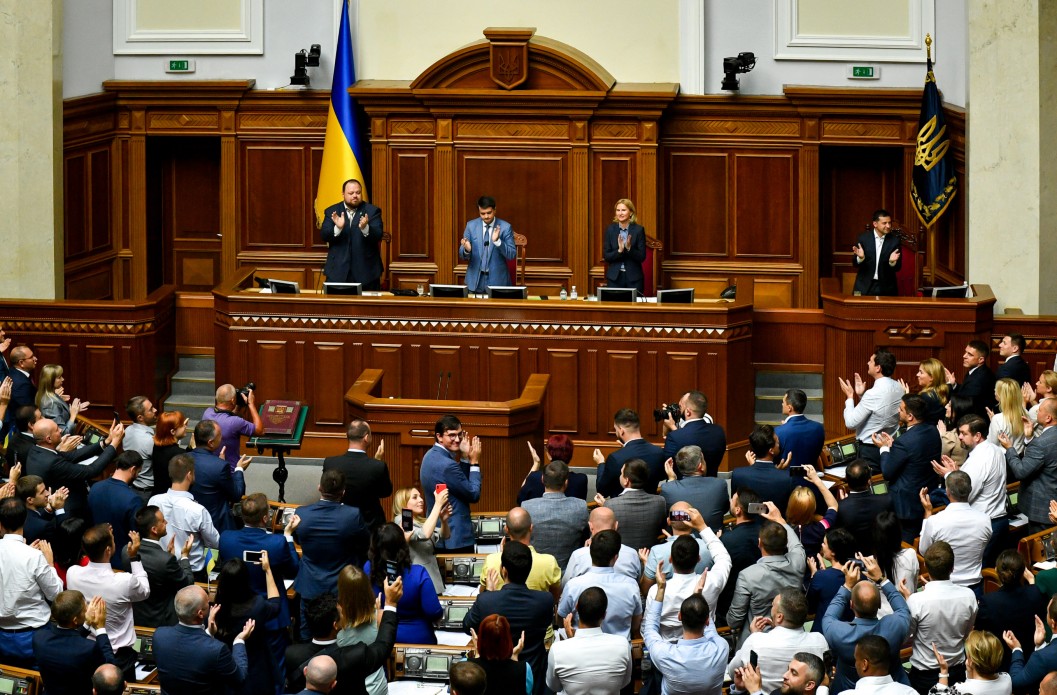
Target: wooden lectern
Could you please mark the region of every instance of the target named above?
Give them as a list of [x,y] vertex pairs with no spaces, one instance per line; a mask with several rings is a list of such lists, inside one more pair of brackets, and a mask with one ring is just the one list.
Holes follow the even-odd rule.
[[[465,431],[482,439],[482,494],[476,510],[505,511],[512,507],[523,480],[532,463],[527,443],[531,441],[538,447],[544,438],[543,406],[550,375],[531,373],[518,398],[507,401],[477,401],[380,398],[384,369],[367,369],[362,372],[345,396],[348,418],[363,418],[370,424],[374,438],[385,442],[383,458],[389,466],[395,489],[419,485],[419,469],[423,456],[434,443],[434,425],[441,416],[451,413],[459,418]],[[383,500],[383,507],[389,515],[388,502]]]

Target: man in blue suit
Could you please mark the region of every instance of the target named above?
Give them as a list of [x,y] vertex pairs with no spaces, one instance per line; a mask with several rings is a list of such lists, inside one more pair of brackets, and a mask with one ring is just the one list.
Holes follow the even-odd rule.
[[481,451],[480,438],[469,438],[463,430],[459,419],[451,414],[439,419],[435,425],[435,444],[423,457],[420,469],[420,478],[427,505],[427,515],[433,509],[438,485],[445,485],[449,493],[449,501],[452,511],[449,521],[450,535],[448,539],[442,539],[438,547],[449,553],[473,553],[475,549],[475,539],[470,514],[470,504],[479,502],[481,491],[481,472],[479,462]]
[[825,440],[824,428],[822,424],[809,419],[803,415],[807,404],[806,393],[800,389],[789,389],[783,397],[782,410],[785,417],[783,424],[774,429],[780,444],[780,460],[784,460],[792,452],[791,466],[809,465],[818,467],[817,462]]
[[161,690],[165,695],[193,695],[220,694],[239,690],[247,675],[248,663],[245,641],[255,629],[254,620],[248,620],[231,647],[212,636],[214,628],[211,624],[204,629],[210,609],[208,597],[204,589],[195,585],[179,590],[174,601],[179,623],[175,626],[161,626],[154,633],[153,647]]
[[[241,508],[245,528],[221,532],[219,547],[219,565],[231,559],[242,559],[245,551],[267,551],[272,573],[276,586],[281,587],[279,598],[280,608],[277,616],[263,626],[275,658],[277,682],[282,682],[284,675],[284,662],[287,643],[286,634],[291,621],[284,581],[296,579],[300,566],[299,556],[296,551],[292,535],[300,523],[300,518],[294,514],[288,522],[281,537],[269,532],[270,511],[267,496],[262,493],[252,493],[244,499]],[[268,598],[264,573],[259,563],[247,563],[251,586],[263,598]]]
[[[143,499],[133,491],[131,484],[140,470],[144,459],[136,451],[124,451],[115,458],[116,469],[111,477],[92,485],[88,495],[88,503],[94,523],[99,524],[106,523],[111,525],[115,544],[118,549],[125,548],[130,540],[129,531],[137,530],[136,517],[137,513],[144,505]],[[111,559],[111,564],[114,569],[123,569],[120,550]]]
[[706,397],[701,391],[690,391],[683,395],[679,402],[681,418],[678,424],[670,413],[664,424],[666,436],[663,450],[665,458],[674,458],[680,449],[689,445],[695,445],[701,448],[705,458],[707,476],[716,477],[726,451],[725,431],[707,415],[708,402]]
[[910,543],[920,534],[924,514],[919,495],[920,489],[925,488],[930,492],[938,486],[939,479],[932,467],[931,461],[940,459],[942,446],[941,438],[936,427],[925,421],[928,406],[920,396],[908,394],[903,397],[899,409],[899,418],[908,428],[897,440],[882,431],[873,435],[873,441],[880,449],[881,470],[888,485],[893,504],[893,509],[900,521],[903,540]]
[[297,508],[295,514],[300,520],[293,532],[302,550],[301,564],[293,587],[301,597],[301,636],[307,642],[311,637],[305,612],[308,601],[328,592],[336,592],[338,574],[345,565],[364,566],[369,540],[369,532],[358,510],[341,503],[345,487],[344,473],[333,469],[322,472],[318,489],[321,496],[320,501]]
[[[114,654],[105,629],[106,617],[106,602],[100,597],[94,597],[90,604],[86,604],[83,594],[75,590],[59,592],[52,605],[52,622],[33,634],[33,648],[44,685],[45,692],[49,695],[65,695],[86,694],[91,692],[91,676],[102,663],[115,663]],[[83,624],[91,628],[96,639],[89,639]]]
[[[1025,663],[1024,651],[1019,641],[1012,631],[1006,631],[1003,635],[1004,642],[1012,651],[1011,663],[1009,671],[1014,692],[1028,692],[1038,687],[1045,676],[1052,671],[1057,671],[1057,644],[1045,642],[1045,633],[1036,617],[1035,650]],[[1046,622],[1052,632],[1057,633],[1057,599],[1051,598],[1048,604]]]
[[195,426],[194,437],[196,447],[187,452],[194,460],[195,478],[191,490],[194,499],[208,511],[216,529],[220,533],[238,528],[238,524],[231,514],[231,505],[240,500],[245,493],[244,469],[251,463],[252,457],[242,456],[232,471],[226,460],[214,453],[220,448],[223,434],[219,424],[212,420],[202,420]]
[[646,462],[649,473],[649,478],[644,488],[648,493],[656,493],[661,480],[666,478],[664,464],[666,457],[661,448],[643,439],[640,430],[640,419],[636,412],[629,408],[623,408],[614,415],[614,428],[617,438],[623,446],[603,459],[600,449],[594,450],[594,459],[598,467],[596,477],[596,491],[606,497],[614,497],[620,495],[624,489],[620,482],[621,472],[625,463],[632,459],[640,459]]
[[467,222],[459,248],[459,258],[468,261],[465,281],[471,293],[486,293],[488,286],[507,286],[511,284],[507,265],[507,261],[516,257],[516,249],[512,229],[509,223],[496,217],[495,213],[496,205],[494,198],[483,195],[478,201],[479,218]]
[[780,512],[786,509],[789,496],[794,488],[800,485],[804,479],[793,479],[787,467],[780,468],[775,460],[779,447],[778,439],[772,426],[764,424],[757,425],[750,434],[748,441],[751,454],[754,458],[749,458],[751,465],[734,469],[731,480],[731,490],[748,488],[756,492],[761,500],[773,502]]

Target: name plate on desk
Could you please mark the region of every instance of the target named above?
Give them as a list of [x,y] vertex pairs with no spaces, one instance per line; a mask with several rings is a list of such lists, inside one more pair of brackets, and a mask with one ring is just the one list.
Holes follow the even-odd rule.
[[268,400],[263,404],[261,417],[265,435],[274,435],[291,436],[296,427],[301,405],[300,401]]

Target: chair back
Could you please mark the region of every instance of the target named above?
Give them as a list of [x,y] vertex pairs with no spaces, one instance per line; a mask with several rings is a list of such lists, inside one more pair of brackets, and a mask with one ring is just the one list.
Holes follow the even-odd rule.
[[390,284],[391,244],[393,235],[389,232],[383,232],[380,244],[380,251],[383,262],[383,269],[379,281],[381,289],[391,289]]
[[516,250],[516,254],[515,258],[506,260],[509,276],[513,285],[522,286],[526,284],[525,277],[526,273],[527,247],[527,237],[519,233],[515,232],[513,233]]
[[645,296],[656,296],[656,291],[661,279],[660,267],[663,250],[663,244],[660,240],[646,235],[646,257],[643,263],[643,284]]

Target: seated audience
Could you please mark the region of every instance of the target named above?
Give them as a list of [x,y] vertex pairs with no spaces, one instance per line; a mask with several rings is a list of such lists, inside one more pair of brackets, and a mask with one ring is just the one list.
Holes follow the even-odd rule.
[[603,633],[601,626],[608,608],[608,600],[605,591],[598,587],[590,587],[581,593],[576,604],[575,618],[580,629],[573,629],[573,613],[565,617],[565,629],[568,639],[555,641],[549,650],[546,684],[550,690],[568,695],[616,695],[632,681],[632,659],[630,643],[621,636]]
[[558,459],[548,464],[542,473],[545,491],[542,496],[526,500],[522,508],[530,515],[533,522],[532,529],[533,546],[542,554],[554,556],[560,571],[564,570],[573,551],[581,546],[588,527],[588,510],[585,501],[566,494],[569,472],[567,464]]
[[451,535],[448,520],[452,510],[448,502],[448,491],[444,490],[436,494],[436,503],[428,516],[425,515],[425,499],[417,488],[401,488],[395,492],[393,500],[393,523],[402,524],[402,513],[405,508],[412,512],[413,527],[411,531],[403,529],[405,538],[408,544],[412,564],[424,567],[429,575],[439,596],[444,593],[444,582],[435,553],[438,542]]
[[[533,460],[533,465],[525,479],[517,497],[518,506],[523,506],[525,501],[542,497],[546,490],[541,469],[541,460],[532,444],[528,442],[530,453]],[[557,461],[565,463],[567,467],[571,465],[574,446],[573,440],[565,434],[557,434],[549,437],[544,446],[544,451],[549,460],[548,464]],[[568,478],[568,486],[565,493],[568,497],[580,499],[586,502],[588,487],[588,478],[586,474],[569,471]]]
[[432,622],[440,618],[443,612],[431,579],[423,567],[410,564],[410,551],[400,527],[392,523],[387,523],[376,529],[372,536],[369,559],[364,566],[364,573],[369,577],[375,593],[380,593],[385,579],[394,575],[403,580],[403,595],[397,606],[398,621],[397,641],[402,643],[423,644],[437,644]]

